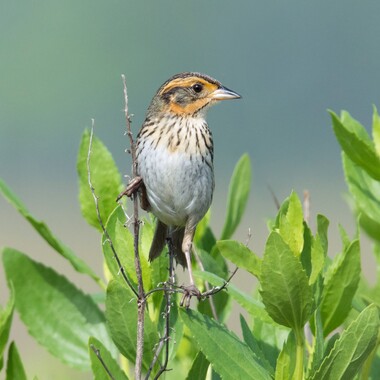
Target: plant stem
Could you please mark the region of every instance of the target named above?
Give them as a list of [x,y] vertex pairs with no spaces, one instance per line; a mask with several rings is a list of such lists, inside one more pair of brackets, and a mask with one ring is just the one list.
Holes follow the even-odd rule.
[[[146,299],[143,284],[141,263],[139,255],[139,234],[140,222],[138,218],[138,197],[136,193],[133,197],[134,213],[133,219],[134,229],[134,245],[135,267],[138,285],[137,294],[138,292],[138,300],[137,304],[138,308],[137,334],[136,351],[135,374],[135,379],[140,380],[141,378],[143,356],[144,338],[144,323]],[[133,171],[133,177],[137,177],[137,172],[136,149],[131,129],[131,120],[128,109],[128,99],[125,75],[122,75],[123,86],[125,105],[124,114],[125,112],[126,128],[126,134],[128,135],[130,142],[130,147],[132,159]]]
[[305,339],[304,332],[303,328],[300,328],[295,331],[296,339],[296,365],[294,373],[294,379],[297,380],[303,380],[304,378],[304,359],[305,343]]

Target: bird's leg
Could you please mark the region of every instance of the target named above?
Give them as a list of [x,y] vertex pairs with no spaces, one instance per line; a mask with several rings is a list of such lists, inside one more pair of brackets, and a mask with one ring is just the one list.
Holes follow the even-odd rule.
[[185,306],[187,309],[190,305],[190,301],[192,296],[196,296],[200,300],[201,293],[195,284],[192,272],[191,259],[191,252],[195,230],[195,226],[190,228],[187,225],[185,228],[184,237],[182,245],[182,250],[185,255],[187,266],[189,272],[190,286],[183,286],[184,293],[179,306]]

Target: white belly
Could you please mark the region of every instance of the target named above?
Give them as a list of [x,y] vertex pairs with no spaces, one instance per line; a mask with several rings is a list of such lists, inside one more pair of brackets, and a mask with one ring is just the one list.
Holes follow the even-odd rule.
[[183,226],[188,222],[194,226],[200,221],[207,211],[211,204],[214,187],[214,180],[211,157],[207,157],[202,161],[202,155],[193,155],[191,161],[188,154],[181,152],[169,152],[164,146],[160,146],[155,149],[143,149],[139,152],[138,163],[138,168],[139,174],[143,179],[147,192],[147,196],[153,213],[156,217],[167,225],[178,226]]

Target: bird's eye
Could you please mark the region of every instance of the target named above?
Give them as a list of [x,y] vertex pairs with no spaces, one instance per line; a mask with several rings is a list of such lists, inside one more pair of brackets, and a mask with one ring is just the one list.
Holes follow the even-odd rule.
[[197,83],[192,86],[193,90],[197,93],[200,93],[202,91],[203,87],[200,83]]

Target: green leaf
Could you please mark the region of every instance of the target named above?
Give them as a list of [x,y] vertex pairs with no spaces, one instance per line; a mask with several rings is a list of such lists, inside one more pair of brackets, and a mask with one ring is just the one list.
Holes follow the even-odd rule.
[[59,240],[51,231],[45,223],[34,218],[27,209],[20,199],[19,200],[9,187],[0,179],[0,191],[8,202],[15,207],[20,214],[29,222],[40,236],[55,250],[61,255],[68,260],[75,270],[81,273],[89,275],[93,279],[101,286],[104,287],[102,280],[96,274],[85,262],[75,255],[73,251]]
[[223,270],[224,274],[222,277],[227,279],[230,273],[230,272],[227,261],[222,255],[219,250],[216,244],[215,244],[212,249],[210,255],[217,263],[219,268],[220,268]]
[[284,343],[289,335],[290,329],[284,326],[274,323],[268,323],[264,322],[259,319],[254,319],[252,331],[253,334],[260,347],[261,351],[263,352],[265,357],[269,362],[273,369],[275,368],[278,356],[282,348]]
[[380,223],[377,222],[371,218],[362,211],[361,211],[358,217],[360,225],[363,229],[368,235],[370,237],[375,240],[375,241],[380,242]]
[[373,113],[372,132],[373,138],[376,152],[379,157],[380,157],[380,118],[377,111],[377,109],[374,105],[373,109]]
[[188,374],[186,378],[186,380],[202,380],[206,379],[206,377],[208,369],[210,363],[209,362],[206,358],[201,351],[199,351],[195,358]]
[[[122,185],[121,176],[114,161],[110,152],[97,136],[93,136],[90,160],[90,165],[91,181],[98,199],[99,209],[103,223],[106,223],[109,216],[116,206],[116,199],[120,191]],[[82,215],[90,225],[102,232],[102,229],[99,223],[94,200],[88,181],[87,159],[90,140],[90,132],[86,129],[82,136],[77,159],[77,169],[79,180],[79,197]]]
[[295,336],[293,330],[289,334],[288,338],[284,344],[283,348],[280,353],[277,360],[275,376],[275,380],[293,380],[293,376],[295,368],[296,362],[296,341]]
[[325,261],[325,257],[323,245],[322,241],[318,233],[312,241],[311,254],[312,269],[309,280],[309,284],[314,284],[317,280],[319,275],[322,271],[324,267]]
[[[128,228],[124,227],[125,220],[125,216],[122,209],[119,205],[111,214],[107,222],[106,227],[107,232],[112,242],[113,246],[116,251],[122,266],[133,284],[137,284],[134,256],[134,237]],[[104,256],[108,267],[114,279],[123,282],[125,282],[121,274],[116,260],[108,239],[104,233],[102,239],[102,244]],[[140,260],[142,269],[144,286],[146,290],[151,289],[151,285],[150,268],[146,258],[140,254]]]
[[[274,323],[266,311],[263,304],[255,299],[249,295],[243,292],[231,283],[229,283],[227,287],[228,292],[235,301],[237,302],[254,317],[268,323]],[[212,286],[222,286],[225,282],[225,280],[217,276],[212,273],[200,271],[194,271],[193,273],[195,277],[200,278],[204,280],[209,282]]]
[[64,277],[58,274],[54,270],[32,260],[22,253],[10,248],[5,248],[3,252],[3,262],[8,283],[12,283],[15,293],[15,307],[31,335],[52,354],[69,365],[81,369],[88,369],[90,365],[87,348],[87,343],[90,336],[95,336],[102,340],[108,347],[114,349],[106,328],[104,315],[89,295],[84,294]]
[[27,380],[26,374],[16,345],[13,341],[9,347],[6,374],[6,380]]
[[264,368],[272,375],[274,374],[274,370],[270,363],[266,359],[264,354],[260,347],[259,342],[258,342],[249,328],[247,323],[243,316],[240,313],[240,320],[243,337],[245,343],[247,344],[254,354],[257,361],[260,365]]
[[312,261],[311,256],[312,244],[314,240],[314,238],[310,229],[306,222],[304,222],[304,236],[303,238],[304,242],[302,250],[300,257],[300,260],[307,276],[308,276],[310,280],[310,276],[312,271]]
[[318,214],[317,217],[317,232],[320,239],[324,254],[325,258],[327,256],[328,248],[328,233],[329,221],[324,215]]
[[6,345],[7,345],[10,330],[12,322],[14,307],[14,303],[15,303],[13,286],[11,285],[10,292],[10,297],[6,306],[4,309],[0,308],[0,360],[2,360]]
[[251,175],[251,166],[249,156],[245,153],[240,159],[236,165],[230,182],[227,206],[227,214],[221,236],[221,240],[227,240],[232,236],[240,222],[244,212],[250,191]]
[[344,251],[343,253],[335,257],[325,276],[325,283],[322,295],[322,299],[320,307],[324,333],[326,336],[343,322],[346,318],[352,307],[352,301],[358,287],[360,276],[360,246],[358,240],[354,240]]
[[345,329],[338,340],[336,340],[333,348],[325,358],[318,370],[310,379],[315,380],[335,379],[348,380],[352,380],[361,367],[366,358],[368,357],[375,346],[379,330],[379,318],[377,306],[370,305]]
[[313,318],[311,323],[314,323],[311,327],[314,334],[313,344],[311,349],[310,356],[308,363],[309,363],[308,369],[308,373],[311,374],[315,373],[319,366],[322,361],[324,353],[324,339],[322,322],[319,308],[317,308],[314,313]]
[[380,159],[375,150],[374,145],[361,125],[359,128],[359,123],[352,123],[352,121],[347,113],[345,115],[345,119],[340,120],[336,114],[332,112],[329,112],[332,118],[333,128],[338,141],[340,144],[342,149],[352,161],[366,171],[368,175],[377,180],[380,180]]
[[303,269],[300,261],[293,253],[278,233],[272,232],[268,238],[263,259],[260,278],[262,299],[269,314],[276,322],[285,326],[295,329],[301,329],[309,318],[312,306],[312,294],[305,271]]
[[[136,298],[130,289],[124,286],[115,280],[111,280],[107,287],[106,310],[106,318],[113,340],[120,351],[129,361],[134,362],[136,357],[137,327],[137,303]],[[155,327],[149,318],[145,312],[144,336],[144,343],[143,366],[146,371],[153,358],[155,344],[157,343],[159,338]]]
[[246,270],[258,278],[260,275],[261,259],[254,253],[245,245],[234,240],[224,240],[217,242],[217,246],[221,254],[227,259],[234,263],[238,267]]
[[301,254],[304,242],[303,239],[304,231],[302,206],[300,201],[296,193],[292,192],[290,196],[286,202],[287,206],[285,214],[280,211],[279,216],[279,222],[278,231],[284,241],[290,248],[295,255],[298,256]]
[[[149,255],[149,253],[152,243],[154,235],[155,229],[155,223],[149,219],[144,219],[143,222],[140,227],[140,237],[139,241],[140,245],[139,250],[140,248],[140,254],[146,259],[148,259]],[[119,220],[125,224],[126,221],[125,216],[121,219],[119,216]]]
[[212,247],[215,245],[216,241],[215,237],[209,225],[210,218],[211,214],[211,210],[210,208],[201,221],[197,224],[196,232],[194,238],[194,242],[195,246],[206,251],[211,252]]
[[[109,380],[110,377],[107,371],[112,375],[114,379],[121,380],[128,380],[128,378],[122,370],[116,361],[109,352],[100,341],[93,337],[90,337],[88,347],[89,345],[89,353],[91,362],[91,366],[94,377],[94,380]],[[94,351],[94,350],[100,354],[100,359]],[[103,361],[104,365],[102,364],[101,360]],[[105,368],[106,365],[107,370]]]
[[309,278],[309,284],[312,285],[316,282],[320,274],[324,267],[325,261],[325,254],[323,244],[321,239],[317,232],[314,238],[308,225],[304,221],[304,244],[303,249],[301,253],[301,261],[304,269],[306,273]]
[[257,380],[266,379],[272,379],[269,374],[260,364],[256,362],[254,355],[247,345],[239,340],[235,334],[216,322],[212,319],[192,310],[181,310],[180,312],[181,317],[203,353],[209,361],[216,372],[225,380],[232,379],[253,379]]
[[[160,256],[148,264],[147,260],[153,239],[155,227],[154,223],[144,221],[140,228],[141,233],[140,238],[140,248],[141,256],[145,257],[142,261],[142,267],[147,271],[143,275],[144,286],[149,285],[150,289],[162,286],[160,285],[168,279],[169,257],[166,246]],[[159,317],[160,306],[163,298],[163,292],[154,292],[148,299],[148,303],[153,303],[154,307],[150,307],[149,310],[150,315],[153,321],[156,321]],[[145,290],[149,290],[146,287]]]
[[379,182],[370,177],[366,172],[356,165],[343,153],[342,157],[345,176],[350,192],[354,198],[358,210],[363,213],[376,222],[380,224],[380,187]]
[[[231,295],[227,292],[219,292],[208,299],[203,302],[199,302],[197,307],[198,311],[211,317],[213,316],[213,312],[211,309],[211,302],[213,303],[216,313],[218,317],[219,321],[223,321],[227,318],[230,311],[231,301]],[[210,272],[223,279],[225,275],[224,270],[219,264],[209,253],[202,250],[198,248],[197,253],[203,265],[203,271]],[[203,286],[203,282],[201,285]]]

